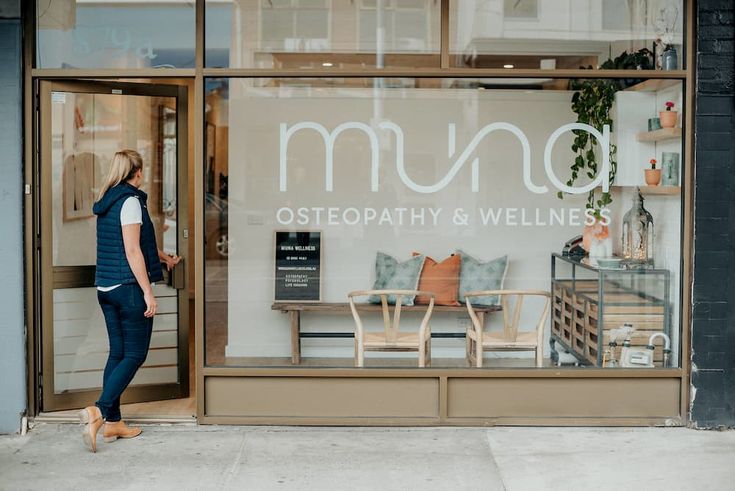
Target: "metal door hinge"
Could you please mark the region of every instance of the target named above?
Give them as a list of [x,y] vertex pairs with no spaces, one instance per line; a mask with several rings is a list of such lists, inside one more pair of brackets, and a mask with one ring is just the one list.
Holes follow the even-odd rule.
[[25,195],[30,195],[31,193],[31,185],[29,184],[25,184],[24,187],[24,191]]
[[183,229],[183,237],[184,239],[188,239],[189,237],[189,230],[187,229]]

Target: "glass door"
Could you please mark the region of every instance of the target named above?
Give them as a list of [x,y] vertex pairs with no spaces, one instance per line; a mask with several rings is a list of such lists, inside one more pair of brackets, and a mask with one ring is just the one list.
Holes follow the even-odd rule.
[[[121,149],[136,149],[144,158],[144,190],[148,195],[148,208],[155,227],[158,246],[167,253],[185,257],[187,237],[187,96],[186,87],[175,85],[80,81],[41,81],[39,102],[40,192],[38,220],[40,235],[41,353],[40,362],[42,411],[48,411],[83,407],[94,402],[99,393],[108,352],[107,334],[94,283],[96,252],[96,221],[92,207],[115,152]],[[149,355],[121,400],[126,403],[186,397],[189,390],[188,333],[188,292],[185,272],[186,262],[184,260],[154,288],[158,302]]]

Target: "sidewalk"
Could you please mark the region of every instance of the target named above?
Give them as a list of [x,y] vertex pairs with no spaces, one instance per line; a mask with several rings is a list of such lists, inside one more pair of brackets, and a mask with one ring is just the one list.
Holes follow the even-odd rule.
[[164,425],[145,426],[143,435],[137,439],[104,444],[100,437],[97,455],[84,450],[77,425],[37,424],[27,436],[0,436],[0,489],[125,489],[188,490],[192,489],[289,490],[537,490],[720,490],[735,489],[735,431],[721,432],[696,431],[680,428],[620,429],[600,428],[310,428]]

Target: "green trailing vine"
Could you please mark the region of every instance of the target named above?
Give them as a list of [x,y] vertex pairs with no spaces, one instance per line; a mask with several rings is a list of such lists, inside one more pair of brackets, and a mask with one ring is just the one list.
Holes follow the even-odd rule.
[[[602,79],[573,81],[572,87],[575,92],[572,98],[572,109],[577,115],[577,122],[587,124],[600,130],[605,125],[612,127],[613,121],[610,114],[618,86],[615,82]],[[591,179],[596,178],[602,158],[598,158],[599,149],[597,139],[586,131],[573,130],[575,137],[571,147],[576,156],[570,168],[572,174],[566,184],[571,187],[580,176],[586,176]],[[586,208],[594,210],[594,217],[601,218],[600,211],[612,203],[612,197],[610,192],[602,192],[598,198],[597,189],[589,191]],[[610,144],[610,160],[609,181],[613,182],[617,171],[616,146]],[[559,197],[564,198],[560,191]]]
[[[571,89],[575,91],[572,100],[572,110],[577,116],[577,122],[587,124],[599,130],[605,125],[609,125],[612,131],[613,121],[610,114],[615,98],[615,93],[640,81],[635,79],[586,79],[571,81]],[[571,187],[581,175],[593,179],[597,176],[599,165],[602,159],[598,159],[599,147],[595,137],[584,131],[573,130],[574,138],[571,149],[576,155],[570,168],[571,174],[566,184]],[[614,59],[608,60],[599,67],[602,69],[629,69],[647,70],[653,68],[653,55],[647,48],[631,53],[624,52]],[[589,192],[586,208],[593,210],[594,216],[599,219],[601,210],[612,203],[611,192],[603,192],[597,197],[597,188]],[[610,144],[610,155],[609,183],[613,182],[617,171],[616,146]],[[563,200],[563,192],[558,192],[558,197]]]

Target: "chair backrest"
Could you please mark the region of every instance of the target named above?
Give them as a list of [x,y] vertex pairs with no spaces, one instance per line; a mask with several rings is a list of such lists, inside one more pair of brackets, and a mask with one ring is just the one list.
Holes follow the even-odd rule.
[[550,309],[551,295],[549,292],[541,290],[487,290],[485,291],[475,291],[465,294],[466,303],[470,317],[472,318],[474,326],[480,326],[479,320],[471,305],[472,298],[483,296],[499,296],[503,314],[503,325],[504,341],[512,342],[517,340],[518,331],[524,297],[544,297],[544,306],[535,329],[538,334],[538,341],[541,345],[544,326],[549,314]]
[[[403,297],[408,296],[416,296],[420,295],[428,297],[430,300],[420,326],[420,332],[422,337],[428,327],[430,318],[434,307],[434,293],[415,290],[367,290],[365,291],[356,291],[348,293],[348,298],[350,306],[356,325],[357,330],[356,334],[358,341],[361,341],[364,332],[361,318],[355,304],[355,298],[367,296],[379,296],[381,300],[382,311],[385,333],[387,341],[396,341],[399,328]],[[392,319],[390,313],[390,309],[388,301],[389,296],[395,296],[395,304]]]

